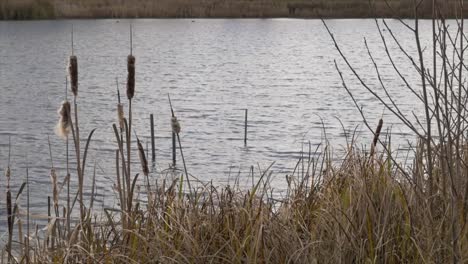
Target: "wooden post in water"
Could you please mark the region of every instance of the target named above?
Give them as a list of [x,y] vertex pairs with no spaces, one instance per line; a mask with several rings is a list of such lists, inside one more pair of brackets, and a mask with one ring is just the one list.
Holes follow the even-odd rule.
[[172,155],[173,165],[175,168],[176,164],[176,135],[173,131],[172,134]]
[[155,144],[154,127],[154,117],[152,113],[150,116],[151,135],[151,139],[152,153],[152,162],[155,162]]
[[244,145],[247,146],[247,132],[248,116],[248,109],[245,109],[245,118],[244,133]]
[[[51,198],[52,197],[48,196],[48,224],[50,224],[51,216]],[[47,245],[49,248],[49,235],[47,238]]]

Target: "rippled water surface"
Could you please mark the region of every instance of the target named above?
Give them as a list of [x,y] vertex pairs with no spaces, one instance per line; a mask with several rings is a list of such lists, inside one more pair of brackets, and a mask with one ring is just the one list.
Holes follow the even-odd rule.
[[[48,144],[50,138],[54,166],[58,168],[60,182],[64,177],[65,143],[54,134],[54,127],[58,119],[57,110],[64,96],[67,59],[71,52],[70,31],[74,27],[75,52],[79,62],[79,94],[78,101],[82,139],[95,127],[96,133],[92,141],[88,160],[86,184],[89,196],[91,179],[94,164],[96,168],[99,202],[113,197],[115,141],[111,125],[116,119],[116,76],[122,88],[126,83],[126,57],[129,53],[129,24],[134,28],[133,51],[136,58],[136,93],[133,105],[135,130],[146,146],[149,141],[149,114],[154,113],[155,119],[157,157],[152,176],[161,177],[157,172],[168,168],[171,161],[170,114],[167,94],[171,95],[174,107],[182,126],[181,139],[189,173],[206,182],[212,180],[218,184],[232,184],[238,176],[241,186],[250,184],[249,170],[253,165],[258,176],[258,169],[265,169],[274,161],[272,187],[280,191],[285,188],[284,176],[292,171],[301,155],[301,150],[308,151],[310,141],[312,150],[322,150],[319,144],[328,139],[338,154],[346,142],[344,135],[353,132],[357,125],[362,125],[362,118],[342,85],[334,65],[335,58],[359,104],[363,106],[373,127],[383,115],[386,129],[392,129],[394,145],[403,145],[414,137],[376,100],[360,86],[340,57],[320,20],[259,19],[247,20],[72,20],[20,22],[0,22],[0,168],[4,170],[8,162],[8,140],[11,136],[12,184],[15,192],[25,178],[27,165],[31,182],[31,206],[36,213],[46,213],[47,195],[51,195],[49,173],[51,165]],[[373,20],[328,20],[328,24],[351,62],[369,86],[379,94],[384,95],[364,45],[365,37],[388,89],[409,117],[420,112],[420,104],[397,77],[383,49],[383,45]],[[393,43],[389,43],[390,52],[409,82],[418,88],[418,75]],[[411,51],[414,47],[411,33],[396,21],[387,21],[404,45]],[[243,147],[244,111],[249,110],[248,145]],[[369,145],[371,138],[364,126],[357,129],[362,145]],[[423,32],[428,30],[429,22],[423,22]],[[5,181],[3,175],[0,184],[4,194]],[[73,172],[72,185],[76,185],[76,177]],[[4,210],[4,199],[0,199],[0,207]],[[388,31],[383,33],[390,42]],[[140,168],[135,164],[135,173]],[[3,216],[0,223],[4,226]]]

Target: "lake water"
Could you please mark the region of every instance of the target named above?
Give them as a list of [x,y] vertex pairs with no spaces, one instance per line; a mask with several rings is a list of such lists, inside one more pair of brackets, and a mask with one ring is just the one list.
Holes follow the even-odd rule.
[[[307,151],[309,141],[313,150],[328,138],[338,156],[346,141],[339,119],[349,134],[358,124],[359,143],[368,146],[373,139],[362,124],[362,118],[342,85],[334,65],[335,58],[343,71],[349,85],[373,127],[383,114],[385,129],[392,129],[394,148],[407,145],[406,140],[414,140],[413,135],[356,81],[345,66],[320,20],[272,19],[245,19],[146,20],[77,20],[0,22],[0,169],[4,172],[8,161],[8,138],[12,141],[11,159],[13,192],[17,191],[26,174],[26,166],[30,168],[32,212],[43,214],[47,212],[47,195],[51,194],[49,172],[51,165],[47,141],[50,135],[54,165],[58,170],[60,183],[64,177],[65,143],[53,133],[58,118],[57,110],[63,100],[67,62],[71,51],[70,34],[73,24],[75,45],[74,49],[79,65],[79,96],[81,136],[84,140],[91,129],[97,128],[90,150],[85,185],[89,196],[93,167],[96,163],[98,201],[108,200],[107,206],[112,206],[116,143],[110,125],[116,121],[116,76],[121,88],[125,87],[126,73],[126,58],[129,53],[129,24],[134,27],[133,52],[136,57],[136,94],[134,100],[134,123],[136,132],[146,145],[149,140],[149,113],[155,114],[157,158],[151,177],[162,177],[158,172],[168,168],[171,161],[170,111],[167,97],[169,93],[182,127],[181,139],[189,173],[206,182],[212,180],[216,184],[232,184],[237,176],[241,185],[250,186],[250,168],[254,165],[257,177],[259,168],[265,169],[274,161],[271,186],[280,192],[285,189],[285,175],[292,172],[303,150]],[[422,106],[398,78],[385,54],[374,20],[326,20],[350,61],[368,84],[379,94],[384,95],[364,45],[365,37],[391,94],[404,112],[411,116],[411,110],[419,115]],[[419,87],[418,75],[392,41],[389,48],[402,72],[415,87]],[[387,20],[405,46],[414,51],[413,35],[397,21]],[[243,147],[244,111],[249,110],[248,146]],[[1,229],[6,226],[4,198],[0,201]],[[422,21],[423,37],[429,37],[430,21]],[[0,182],[3,197],[5,182],[3,175]],[[134,173],[139,170],[137,155],[135,160]],[[76,175],[72,173],[72,186],[76,186]],[[388,32],[383,33],[390,40]]]

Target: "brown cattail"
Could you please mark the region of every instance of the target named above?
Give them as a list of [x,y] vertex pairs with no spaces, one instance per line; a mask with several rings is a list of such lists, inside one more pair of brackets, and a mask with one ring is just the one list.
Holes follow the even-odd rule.
[[72,92],[76,98],[78,91],[78,70],[77,57],[73,55],[74,56],[70,56],[68,69],[70,77],[71,84],[71,88]]
[[137,137],[137,139],[138,151],[141,164],[142,168],[142,170],[145,176],[148,176],[149,174],[148,164],[147,161],[142,144],[141,143]]
[[381,132],[381,130],[383,126],[383,119],[380,119],[376,130],[374,136],[371,148],[370,155],[371,156],[373,156],[374,155],[376,146]]
[[119,125],[121,129],[124,129],[124,114],[123,105],[120,103],[118,103],[117,107],[118,115],[118,119]]
[[173,116],[171,119],[171,125],[173,133],[179,134],[181,130],[181,127],[179,121],[178,122],[177,117]]
[[127,68],[128,72],[127,81],[127,97],[129,100],[133,98],[134,97],[135,87],[135,58],[133,55],[129,55],[127,59]]
[[61,106],[58,112],[60,118],[55,130],[57,135],[65,139],[67,138],[71,129],[71,118],[70,113],[71,109],[70,104],[68,101],[64,101]]
[[53,189],[53,196],[54,206],[57,206],[58,204],[58,191],[57,180],[57,176],[54,168],[52,168],[50,174],[51,181]]
[[380,119],[374,136],[373,143],[374,148],[377,145],[378,139],[380,135],[383,124],[383,119]]

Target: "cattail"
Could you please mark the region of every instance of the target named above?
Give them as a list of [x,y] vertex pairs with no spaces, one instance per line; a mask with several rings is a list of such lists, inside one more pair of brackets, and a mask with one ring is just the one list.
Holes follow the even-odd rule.
[[177,117],[173,116],[171,119],[171,124],[173,133],[179,134],[181,130],[181,127],[179,121],[178,122]]
[[134,97],[135,87],[135,58],[133,55],[129,55],[127,59],[127,68],[128,72],[127,81],[127,97],[129,100],[133,98]]
[[58,191],[57,180],[57,176],[54,168],[52,168],[50,174],[51,181],[53,189],[53,196],[54,206],[57,206],[58,204]]
[[71,109],[70,104],[68,101],[64,101],[61,106],[58,112],[60,118],[55,130],[57,135],[65,139],[67,138],[70,132],[71,128],[71,118],[70,113]]
[[377,145],[378,139],[380,135],[383,124],[383,119],[380,119],[374,136],[373,143],[374,148]]
[[145,176],[148,176],[149,174],[148,164],[147,161],[144,151],[143,147],[139,139],[137,137],[137,141],[139,156],[143,172]]
[[76,98],[78,91],[78,70],[77,57],[73,55],[74,56],[70,56],[68,69],[70,77],[71,84],[71,88],[72,92]]
[[118,120],[120,128],[123,129],[124,127],[124,114],[123,105],[120,103],[119,102],[117,106],[118,116]]
[[373,156],[374,155],[376,146],[381,132],[381,130],[383,126],[383,119],[380,119],[376,130],[374,136],[371,148],[370,155],[371,156]]

